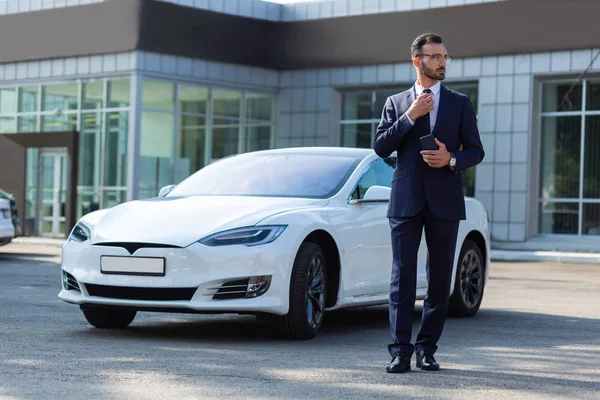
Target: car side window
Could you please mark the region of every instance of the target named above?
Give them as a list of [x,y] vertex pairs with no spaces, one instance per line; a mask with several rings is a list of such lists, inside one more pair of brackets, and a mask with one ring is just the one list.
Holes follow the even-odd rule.
[[350,199],[363,199],[366,192],[371,186],[383,186],[391,188],[391,184],[395,167],[396,160],[393,156],[388,158],[376,160],[364,173],[360,179]]

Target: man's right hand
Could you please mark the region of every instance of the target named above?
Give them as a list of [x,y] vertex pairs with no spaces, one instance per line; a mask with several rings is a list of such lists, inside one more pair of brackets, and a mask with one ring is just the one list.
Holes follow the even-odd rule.
[[411,120],[414,121],[417,119],[433,110],[435,108],[435,104],[433,99],[431,95],[427,93],[422,93],[418,98],[414,100],[412,104],[406,113]]

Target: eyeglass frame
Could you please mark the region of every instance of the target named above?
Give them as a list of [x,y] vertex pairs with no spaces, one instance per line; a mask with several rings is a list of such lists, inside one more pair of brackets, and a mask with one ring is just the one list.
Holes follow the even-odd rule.
[[447,63],[450,63],[451,62],[453,57],[452,56],[448,54],[444,55],[440,54],[434,54],[420,53],[415,56],[417,57],[424,56],[428,56],[429,58],[430,59],[439,62],[443,57]]

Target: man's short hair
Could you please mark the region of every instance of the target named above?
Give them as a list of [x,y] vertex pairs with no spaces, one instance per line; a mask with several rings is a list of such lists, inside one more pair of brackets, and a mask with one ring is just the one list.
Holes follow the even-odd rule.
[[419,55],[422,51],[423,45],[430,43],[441,44],[443,43],[442,38],[438,35],[431,33],[425,33],[418,36],[413,42],[411,46],[411,55],[413,59]]

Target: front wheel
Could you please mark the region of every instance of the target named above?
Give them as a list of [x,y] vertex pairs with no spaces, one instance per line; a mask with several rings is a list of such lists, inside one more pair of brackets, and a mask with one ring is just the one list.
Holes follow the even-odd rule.
[[108,329],[122,329],[127,327],[132,322],[136,315],[137,311],[131,310],[112,308],[90,307],[80,307],[87,321],[93,326],[97,328]]
[[327,271],[323,251],[319,245],[309,242],[305,242],[301,246],[297,255],[291,275],[290,292],[290,308],[288,314],[280,318],[280,323],[284,334],[288,339],[301,340],[311,339],[315,337],[323,321],[326,301],[326,287]]
[[457,267],[453,293],[449,301],[449,315],[455,317],[470,317],[476,314],[482,302],[484,289],[484,260],[481,250],[475,242],[466,239],[462,246]]

